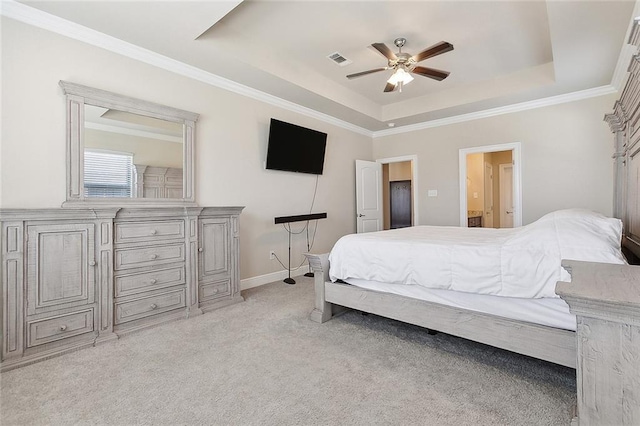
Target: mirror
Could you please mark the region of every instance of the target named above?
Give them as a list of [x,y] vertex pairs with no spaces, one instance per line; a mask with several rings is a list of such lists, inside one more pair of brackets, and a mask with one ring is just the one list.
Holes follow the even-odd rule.
[[84,104],[84,196],[89,198],[98,197],[152,198],[183,198],[183,128],[182,124],[103,107]]
[[76,202],[109,203],[135,203],[146,205],[161,203],[193,203],[193,138],[197,114],[67,82],[61,81],[61,85],[67,97],[67,154],[67,204]]

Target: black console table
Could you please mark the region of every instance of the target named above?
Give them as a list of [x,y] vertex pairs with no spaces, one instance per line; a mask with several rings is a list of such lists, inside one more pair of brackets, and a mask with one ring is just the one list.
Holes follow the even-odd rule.
[[[295,222],[308,221],[327,218],[327,212],[323,213],[314,213],[310,214],[289,216],[275,217],[275,224],[282,224]],[[284,281],[285,283],[290,284],[295,284],[295,280],[291,278],[291,228],[289,225],[288,232],[288,277]],[[313,272],[308,274],[304,274],[309,276],[313,276]]]

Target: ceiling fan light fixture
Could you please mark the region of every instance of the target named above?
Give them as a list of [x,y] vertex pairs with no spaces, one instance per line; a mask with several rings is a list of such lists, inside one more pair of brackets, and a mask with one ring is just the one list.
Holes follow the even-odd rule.
[[408,84],[409,83],[415,79],[407,72],[402,68],[398,68],[387,81],[389,84],[396,85],[400,82],[404,85]]
[[441,81],[448,77],[450,72],[416,65],[417,63],[453,50],[453,44],[442,41],[425,49],[416,55],[412,55],[401,51],[407,39],[402,38],[397,38],[394,42],[399,51],[395,53],[387,46],[383,43],[374,43],[370,45],[387,59],[387,66],[351,74],[346,76],[348,79],[352,79],[379,72],[389,70],[394,70],[392,74],[383,90],[386,93],[397,91],[402,92],[403,85],[410,83],[414,79],[412,74],[415,74],[436,80]]

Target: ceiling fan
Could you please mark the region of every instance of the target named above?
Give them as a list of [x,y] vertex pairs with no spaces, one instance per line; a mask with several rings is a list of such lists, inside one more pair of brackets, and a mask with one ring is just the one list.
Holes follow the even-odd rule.
[[402,52],[402,48],[406,42],[406,38],[398,38],[393,41],[399,50],[397,54],[393,52],[390,48],[383,43],[374,43],[370,45],[388,59],[388,66],[352,74],[345,76],[349,79],[357,78],[366,75],[391,69],[395,70],[387,82],[383,92],[391,92],[397,89],[401,92],[403,84],[407,84],[413,80],[411,73],[434,79],[440,81],[446,78],[450,73],[446,71],[416,65],[417,63],[427,59],[453,50],[453,45],[443,41],[425,49],[419,53],[413,56],[407,53]]

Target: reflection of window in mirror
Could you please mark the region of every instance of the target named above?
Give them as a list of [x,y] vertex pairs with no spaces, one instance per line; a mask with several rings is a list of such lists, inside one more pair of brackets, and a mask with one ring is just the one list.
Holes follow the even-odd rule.
[[84,181],[85,197],[105,197],[110,198],[131,197],[135,196],[133,157],[132,153],[123,153],[99,150],[95,150],[86,148],[84,152]]

